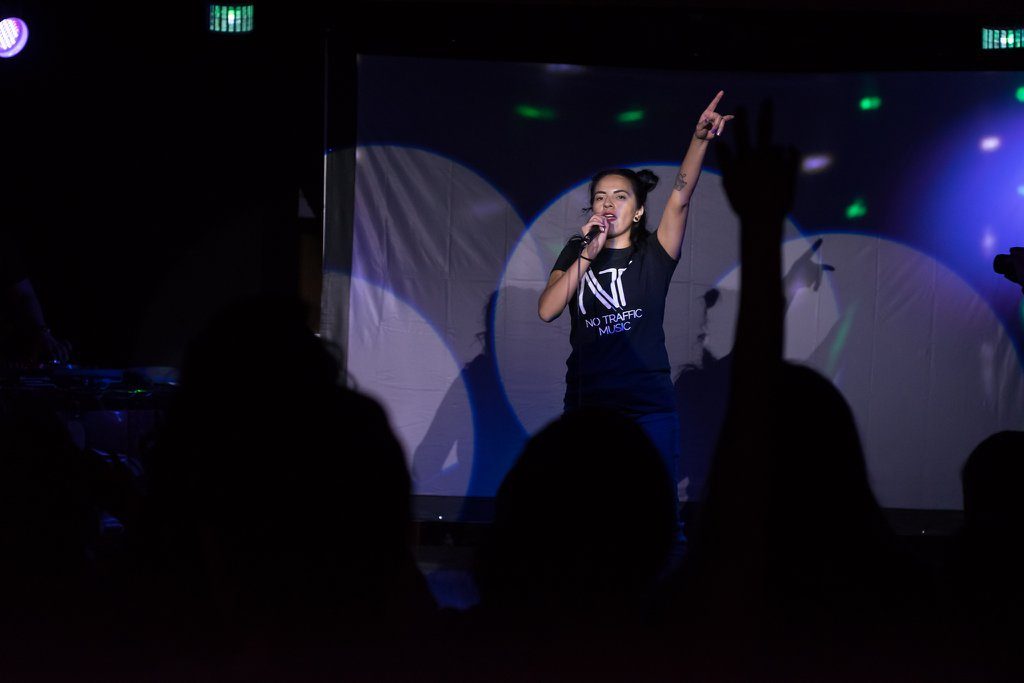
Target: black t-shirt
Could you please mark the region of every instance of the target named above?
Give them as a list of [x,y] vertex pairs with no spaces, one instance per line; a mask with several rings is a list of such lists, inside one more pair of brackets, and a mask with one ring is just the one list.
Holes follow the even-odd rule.
[[[675,401],[663,326],[665,302],[671,277],[677,264],[662,247],[653,233],[649,238],[629,248],[619,249],[604,248],[593,261],[569,307],[571,316],[571,353],[567,362],[565,409],[585,406],[604,406],[629,414],[643,414],[675,411]],[[553,269],[567,272],[565,277],[580,277],[573,265],[580,252],[580,238],[576,236],[570,240],[559,256]]]

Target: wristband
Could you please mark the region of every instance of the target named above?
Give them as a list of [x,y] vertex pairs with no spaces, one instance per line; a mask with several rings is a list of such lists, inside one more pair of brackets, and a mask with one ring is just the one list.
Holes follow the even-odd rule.
[[589,262],[592,262],[592,260],[581,254],[580,255],[579,259],[580,258]]

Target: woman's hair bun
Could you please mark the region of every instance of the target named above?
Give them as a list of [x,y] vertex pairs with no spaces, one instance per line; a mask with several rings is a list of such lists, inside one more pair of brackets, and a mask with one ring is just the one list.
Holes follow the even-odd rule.
[[655,173],[648,169],[644,169],[637,172],[637,177],[640,182],[643,183],[645,189],[648,193],[654,189],[658,185],[659,179]]

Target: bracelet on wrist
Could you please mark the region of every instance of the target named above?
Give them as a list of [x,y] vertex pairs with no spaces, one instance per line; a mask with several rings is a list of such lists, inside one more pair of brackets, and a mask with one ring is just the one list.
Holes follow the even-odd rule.
[[589,262],[592,262],[592,259],[588,258],[585,256],[581,254],[580,257],[580,258]]

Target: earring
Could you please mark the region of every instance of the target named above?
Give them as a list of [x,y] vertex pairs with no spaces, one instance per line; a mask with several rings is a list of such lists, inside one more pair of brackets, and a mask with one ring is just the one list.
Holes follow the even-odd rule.
[[638,223],[640,219],[640,216],[634,216],[633,221],[634,223]]

